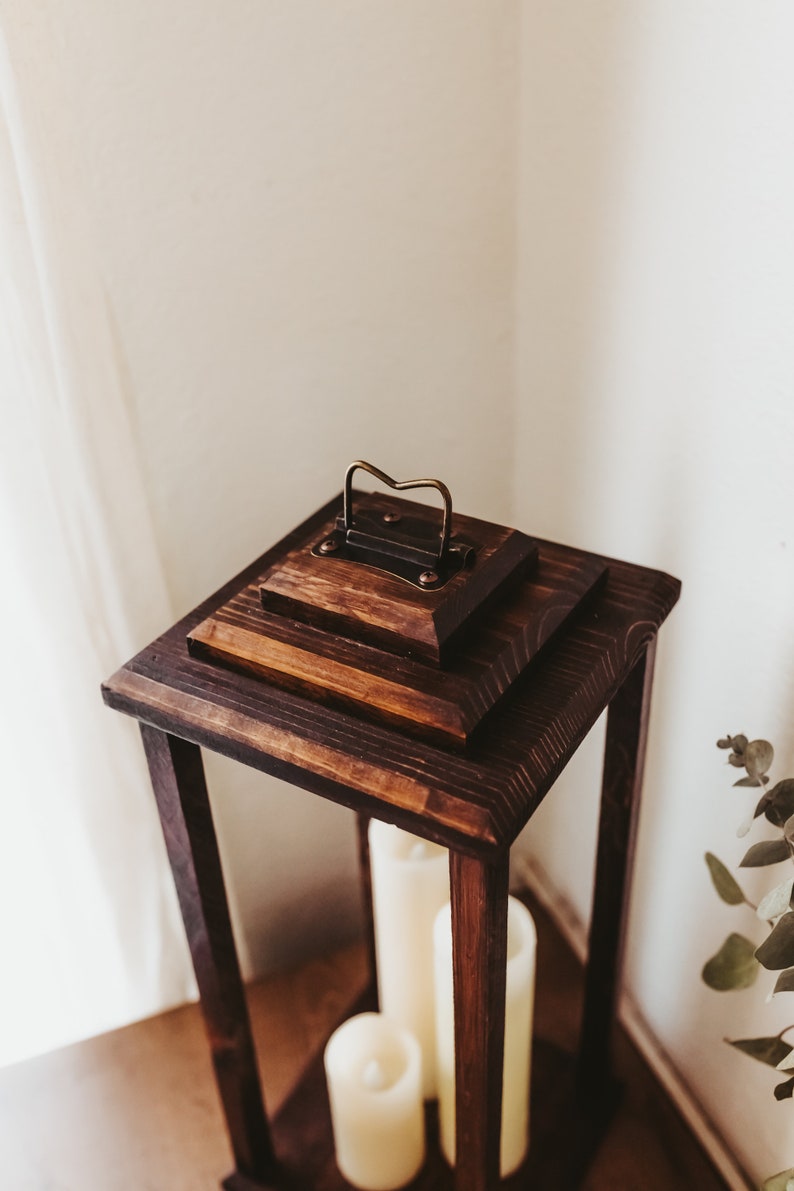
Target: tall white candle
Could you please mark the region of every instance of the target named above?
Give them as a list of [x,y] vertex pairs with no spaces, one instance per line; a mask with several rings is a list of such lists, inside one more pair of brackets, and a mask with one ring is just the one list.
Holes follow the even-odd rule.
[[424,1097],[436,1096],[435,1059],[435,1025],[433,1005],[433,925],[437,912],[450,899],[447,849],[379,820],[371,820],[369,834],[378,982],[381,1011],[411,1031],[418,1040],[422,1051]]
[[324,1059],[328,1086],[337,1165],[348,1182],[367,1191],[390,1191],[403,1186],[416,1176],[425,1159],[424,1112],[421,1083],[421,1052],[417,1041],[410,1033],[380,1014],[364,1013],[347,1020],[332,1035],[326,1047]]
[[[510,896],[508,900],[508,925],[502,1118],[500,1160],[502,1178],[512,1173],[523,1163],[529,1143],[529,1101],[532,1030],[536,957],[536,929],[530,913],[520,901]],[[435,996],[440,1137],[442,1150],[447,1161],[455,1165],[455,1077],[451,914],[448,904],[438,913],[434,926],[435,970]]]

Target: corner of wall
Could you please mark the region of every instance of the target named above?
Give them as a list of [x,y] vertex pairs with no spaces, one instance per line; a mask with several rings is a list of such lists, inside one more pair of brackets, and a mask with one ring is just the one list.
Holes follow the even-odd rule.
[[[755,1187],[755,1183],[739,1165],[725,1141],[696,1098],[683,1077],[645,1020],[636,1003],[624,991],[619,1008],[619,1020],[636,1047],[728,1186],[731,1191],[746,1191]],[[585,963],[587,952],[587,932],[584,924],[569,901],[555,886],[536,858],[521,854],[513,859],[512,884],[529,889],[547,912],[580,962]]]

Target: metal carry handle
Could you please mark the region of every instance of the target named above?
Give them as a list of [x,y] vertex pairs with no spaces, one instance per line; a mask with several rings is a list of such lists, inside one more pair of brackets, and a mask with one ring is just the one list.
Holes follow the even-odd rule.
[[354,474],[358,470],[366,471],[391,489],[398,491],[420,488],[433,488],[440,493],[444,504],[438,555],[439,562],[446,558],[449,549],[452,517],[452,500],[450,492],[446,485],[438,479],[426,478],[404,481],[397,481],[368,462],[357,460],[350,464],[345,474],[343,505],[343,515],[344,531],[347,536],[354,529],[352,501],[352,483]]

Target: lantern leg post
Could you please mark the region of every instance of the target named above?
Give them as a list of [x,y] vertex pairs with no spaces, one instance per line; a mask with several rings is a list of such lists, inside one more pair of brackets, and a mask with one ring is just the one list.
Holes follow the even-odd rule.
[[363,811],[356,814],[357,828],[359,875],[364,919],[364,939],[371,986],[374,992],[376,1009],[380,1007],[380,1000],[377,979],[377,969],[372,882],[370,862],[369,831],[371,816]]
[[645,754],[656,641],[654,637],[611,701],[608,712],[596,864],[583,1014],[576,1083],[579,1100],[594,1107],[605,1101],[611,1082],[611,1047],[626,932],[633,856],[635,846]]
[[141,722],[141,732],[173,877],[200,993],[201,1009],[210,1045],[215,1076],[234,1157],[235,1171],[222,1183],[226,1191],[264,1191],[277,1185],[279,1169],[266,1116],[254,1047],[200,751],[198,746]]
[[504,1041],[508,892],[508,856],[492,863],[450,851],[455,1047],[456,1135],[455,1191],[491,1191],[499,1185],[502,1085]]

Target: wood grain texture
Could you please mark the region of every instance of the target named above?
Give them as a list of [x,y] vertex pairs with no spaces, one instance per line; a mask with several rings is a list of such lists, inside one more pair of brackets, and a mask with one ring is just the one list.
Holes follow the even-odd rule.
[[[113,708],[340,803],[394,822],[427,838],[471,854],[496,855],[513,841],[655,634],[679,597],[680,583],[663,573],[610,560],[607,580],[569,630],[555,638],[499,704],[499,714],[486,719],[464,756],[430,743],[410,740],[401,732],[274,687],[254,676],[230,672],[188,654],[186,639],[193,629],[292,547],[325,523],[339,504],[335,499],[122,667],[102,688],[106,703]],[[552,544],[539,542],[540,563],[553,552]]]
[[238,1173],[266,1181],[278,1171],[262,1097],[247,1008],[239,968],[200,752],[197,747],[144,724],[141,728],[150,773],[200,994],[201,1004],[217,1083]]
[[455,1191],[487,1191],[499,1183],[503,1059],[504,1045],[509,863],[507,855],[495,864],[450,852],[450,873],[454,996],[456,1105]]
[[514,583],[513,594],[491,607],[490,615],[459,639],[455,656],[441,669],[413,658],[399,658],[387,652],[262,610],[258,598],[258,581],[248,585],[192,630],[187,639],[190,655],[262,677],[276,685],[379,722],[395,725],[415,736],[464,749],[475,730],[541,650],[604,581],[607,567],[600,559],[555,545],[547,550],[541,563],[521,582]]
[[[536,545],[521,532],[455,513],[453,517],[454,536],[477,550],[473,567],[462,570],[438,590],[418,590],[415,586],[377,569],[333,557],[315,557],[311,548],[333,533],[337,516],[330,517],[318,530],[314,529],[266,571],[259,583],[260,598],[265,608],[358,641],[365,641],[403,656],[413,656],[438,665],[445,664],[456,635],[495,598],[526,574],[536,555]],[[389,529],[388,536],[405,536],[407,542],[438,539],[438,514],[434,509],[401,498],[359,494],[357,520],[364,514],[376,522],[387,512],[401,515],[401,525]]]

